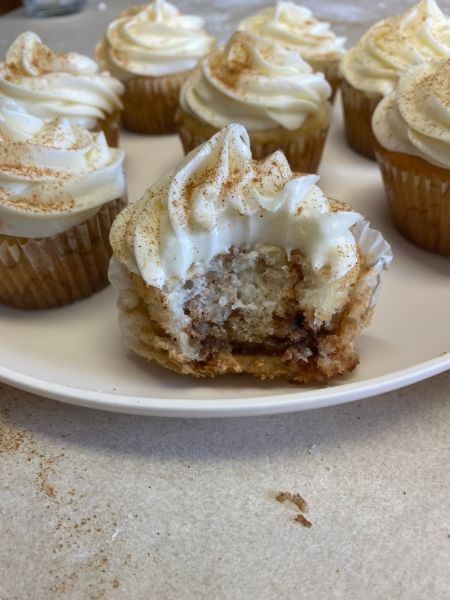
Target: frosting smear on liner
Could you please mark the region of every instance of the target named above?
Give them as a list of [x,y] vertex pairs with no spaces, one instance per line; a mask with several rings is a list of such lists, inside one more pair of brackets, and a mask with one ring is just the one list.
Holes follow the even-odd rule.
[[69,229],[95,215],[102,205],[121,196],[125,188],[123,169],[124,151],[108,147],[103,133],[92,133],[80,127],[72,125],[65,118],[58,118],[47,122],[40,118],[30,114],[22,107],[10,99],[0,98],[0,234],[31,238],[48,237]]

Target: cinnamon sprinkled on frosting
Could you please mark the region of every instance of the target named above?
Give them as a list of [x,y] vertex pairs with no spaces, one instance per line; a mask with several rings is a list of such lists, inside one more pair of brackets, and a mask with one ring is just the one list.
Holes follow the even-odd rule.
[[203,19],[196,16],[182,15],[175,6],[164,0],[156,0],[148,4],[126,9],[109,25],[105,39],[100,42],[96,49],[96,56],[102,64],[120,79],[125,80],[133,75],[154,76],[168,75],[191,70],[200,58],[210,50],[214,44],[214,38],[206,33],[203,28]]
[[307,8],[288,1],[277,1],[274,6],[267,7],[243,20],[238,26],[239,30],[255,34],[270,40],[286,48],[297,51],[306,60],[338,60],[344,55],[345,38],[336,36],[330,29],[330,25],[314,18],[312,12]]
[[31,238],[45,237],[63,231],[95,214],[103,204],[122,196],[124,189],[122,165],[124,156],[123,151],[108,148],[103,133],[93,134],[77,126],[72,126],[66,119],[58,119],[48,122],[28,113],[20,106],[11,100],[0,98],[0,233]]
[[122,107],[120,97],[124,90],[123,85],[107,73],[100,73],[98,66],[91,58],[75,53],[57,53],[45,45],[37,35],[31,32],[25,32],[16,39],[7,52],[4,62],[0,63],[0,95],[12,99],[37,116],[48,119],[63,115],[73,123],[94,129],[98,121]]
[[225,46],[214,50],[201,60],[197,68],[184,85],[180,97],[180,104],[183,110],[202,122],[206,122],[218,129],[234,122],[239,122],[250,131],[270,130],[279,127],[291,130],[299,128],[308,117],[321,109],[331,95],[331,90],[322,73],[313,73],[311,67],[295,52],[287,50],[270,41],[248,33],[236,32]]
[[422,0],[417,4],[401,15],[382,20],[370,28],[355,46],[346,53],[341,64],[341,73],[353,87],[367,92],[388,95],[395,89],[400,75],[408,66],[440,58],[450,58],[450,18],[440,10],[435,0]]
[[230,247],[249,247],[257,243],[273,244],[285,248],[287,253],[297,249],[304,255],[319,279],[326,270],[331,281],[342,277],[357,263],[358,250],[350,228],[362,218],[352,211],[335,211],[317,186],[318,175],[294,175],[283,154],[279,151],[261,162],[252,160],[248,135],[242,126],[234,124],[225,128],[187,156],[178,168],[153,185],[140,200],[131,205],[118,216],[111,231],[111,241],[115,255],[132,272],[140,274],[149,285],[160,288],[174,279],[185,281],[198,263],[207,263],[214,257],[228,251]]
[[415,65],[406,70],[401,76],[396,91],[379,103],[373,117],[373,131],[380,144],[389,150],[421,157],[428,162],[442,168],[450,168],[450,59]]

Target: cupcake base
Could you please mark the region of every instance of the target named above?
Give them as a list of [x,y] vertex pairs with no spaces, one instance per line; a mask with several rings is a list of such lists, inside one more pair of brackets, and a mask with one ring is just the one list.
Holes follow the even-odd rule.
[[355,88],[344,79],[343,79],[340,86],[341,90],[343,107],[346,136],[348,143],[353,150],[369,159],[375,160],[375,156],[374,149],[376,140],[372,131],[372,127],[371,122],[374,111],[377,105],[382,98],[380,94],[364,92]]
[[94,131],[103,131],[107,142],[109,147],[119,147],[119,140],[120,118],[120,111],[115,111],[103,119],[98,121],[97,125]]
[[397,229],[408,239],[415,244],[427,250],[444,255],[450,256],[450,171],[430,164],[421,158],[387,150],[376,142],[375,152],[381,171],[392,217]]
[[119,212],[126,204],[125,196],[104,205],[94,216],[64,232],[47,238],[31,239],[0,235],[0,303],[23,309],[41,309],[64,305],[89,296],[109,285],[107,276],[109,261],[112,252],[109,241],[109,233],[112,223]]
[[[261,159],[271,154],[277,150],[283,151],[292,169],[298,172],[317,172],[326,138],[330,116],[330,109],[328,102],[318,113],[311,115],[299,129],[292,131],[284,129],[280,127],[269,131],[248,132],[250,139],[252,154],[254,159]],[[209,140],[218,130],[208,124],[202,123],[179,108],[176,118],[177,129],[182,142],[183,148],[186,154],[199,145]]]
[[189,75],[191,71],[187,71],[166,76],[154,77],[135,76],[125,81],[125,92],[122,98],[123,105],[122,122],[125,129],[134,132],[146,134],[161,134],[172,133],[176,132],[175,121],[175,114],[177,110],[180,91],[182,86]]

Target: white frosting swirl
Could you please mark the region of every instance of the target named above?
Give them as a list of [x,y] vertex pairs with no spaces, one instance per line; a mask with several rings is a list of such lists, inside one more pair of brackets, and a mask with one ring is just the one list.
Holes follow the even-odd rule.
[[438,58],[450,58],[450,18],[443,14],[434,0],[423,0],[402,15],[389,18],[377,23],[365,33],[357,45],[347,52],[341,64],[341,73],[350,84],[357,89],[372,93],[377,93],[385,96],[392,92],[396,85],[400,74],[410,65]]
[[70,124],[67,119],[57,119],[47,122],[26,112],[22,107],[11,100],[2,98],[0,102],[0,234],[32,238],[47,237],[64,231],[94,215],[103,204],[122,196],[124,192],[123,162],[124,151],[108,147],[103,133],[93,134],[87,130]]
[[380,144],[388,150],[417,156],[434,165],[448,169],[450,165],[450,60],[441,60],[412,66],[401,75],[396,92],[380,101],[373,116],[373,131]]
[[111,232],[111,241],[115,255],[130,271],[141,275],[147,284],[161,289],[166,282],[177,280],[184,282],[196,264],[207,263],[217,255],[227,252],[232,246],[249,247],[259,243],[281,246],[289,253],[295,249],[299,249],[314,271],[319,274],[326,272],[327,281],[342,278],[358,261],[358,252],[356,243],[350,228],[362,218],[358,213],[347,211],[331,212],[328,200],[315,184],[319,178],[315,175],[294,176],[283,153],[277,152],[262,161],[252,161],[248,134],[242,126],[233,124],[220,131],[208,141],[191,152],[175,170],[153,185],[140,200],[122,211],[114,223]]
[[97,64],[88,57],[76,53],[58,54],[43,44],[40,38],[32,32],[25,32],[16,39],[8,50],[5,60],[0,65],[0,95],[14,100],[34,114],[44,119],[67,117],[71,123],[93,129],[99,120],[122,107],[120,97],[124,90],[123,85],[107,73],[100,73]]
[[180,105],[184,111],[201,121],[209,124],[218,129],[235,122],[242,124],[250,131],[263,131],[281,127],[291,130],[299,128],[310,114],[316,113],[326,102],[332,92],[322,73],[313,73],[311,68],[296,52],[287,50],[280,46],[253,34],[236,32],[225,47],[215,49],[211,53],[201,60],[198,67],[183,86],[180,96]]
[[343,55],[346,38],[336,36],[330,29],[329,23],[319,21],[314,18],[312,13],[308,8],[297,5],[293,2],[279,0],[274,6],[265,8],[255,14],[248,17],[238,25],[238,30],[254,33],[290,49],[298,51],[305,60],[333,60],[340,59]]
[[164,0],[156,0],[146,6],[133,7],[124,11],[119,18],[109,25],[105,39],[97,46],[97,54],[102,62],[108,65],[112,72],[122,79],[135,75],[152,76],[168,75],[190,70],[195,66],[199,58],[208,52],[214,44],[214,38],[206,33],[203,28],[203,20],[199,17],[181,15],[176,7]]

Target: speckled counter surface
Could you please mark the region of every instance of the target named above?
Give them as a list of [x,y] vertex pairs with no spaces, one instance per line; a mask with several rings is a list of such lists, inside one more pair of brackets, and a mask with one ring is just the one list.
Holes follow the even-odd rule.
[[[396,392],[339,407],[294,414],[246,419],[206,420],[157,419],[98,412],[53,402],[0,384],[0,600],[191,599],[375,599],[442,600],[450,598],[450,372]],[[0,20],[0,54],[19,32],[29,28],[52,38],[55,47],[90,51],[104,26],[126,1],[91,2],[88,11],[74,18],[31,21],[16,12]],[[336,28],[354,40],[371,21],[412,2],[365,2],[309,2],[318,15],[332,20]],[[210,27],[225,36],[235,21],[261,3],[256,1],[224,3],[217,0],[207,4]],[[308,505],[309,528],[295,520],[300,511],[293,503],[275,501],[281,491],[302,494]],[[178,2],[203,13],[205,2]],[[232,18],[221,13],[218,7],[228,5]],[[77,32],[71,39],[63,34],[68,26]]]
[[[156,419],[107,413],[63,405],[0,385],[0,531],[0,596],[1,600],[187,599],[298,599],[448,599],[450,586],[450,372],[400,391],[340,407],[287,415],[245,419],[201,420]],[[280,490],[302,494],[309,506],[310,529],[296,522],[297,508],[291,503],[279,504],[274,498]]]

